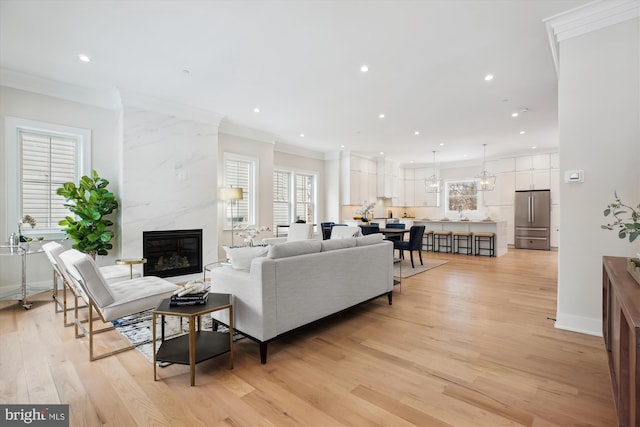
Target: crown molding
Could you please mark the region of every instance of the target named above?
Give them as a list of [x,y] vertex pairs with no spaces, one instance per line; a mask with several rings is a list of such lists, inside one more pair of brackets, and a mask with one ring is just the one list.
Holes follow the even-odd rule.
[[118,88],[122,107],[136,107],[144,110],[157,112],[187,120],[190,120],[202,123],[211,124],[219,128],[223,115],[212,111],[200,108],[178,103],[166,99],[154,97],[150,95],[129,90],[122,88]]
[[49,79],[4,68],[0,68],[0,85],[26,91],[88,105],[109,109],[116,110],[120,108],[120,104],[119,97],[115,88],[103,90],[98,90]]
[[321,160],[325,160],[325,154],[311,149],[295,146],[280,142],[276,142],[274,149],[275,151],[314,159]]
[[277,138],[275,134],[248,127],[236,122],[234,122],[224,117],[219,126],[219,133],[222,133],[258,141],[275,144]]
[[598,0],[553,16],[543,19],[546,27],[557,75],[559,75],[560,60],[559,55],[559,43],[563,41],[632,19],[640,17],[640,0]]

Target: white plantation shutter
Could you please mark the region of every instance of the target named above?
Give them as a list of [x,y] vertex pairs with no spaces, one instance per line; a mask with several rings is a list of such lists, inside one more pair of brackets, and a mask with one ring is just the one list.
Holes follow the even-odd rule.
[[224,182],[226,187],[238,187],[243,189],[243,199],[226,204],[226,228],[231,228],[231,218],[234,218],[233,224],[236,226],[242,224],[255,224],[255,216],[254,212],[255,200],[254,184],[255,168],[255,161],[234,156],[225,156],[224,169]]
[[315,175],[311,174],[298,173],[289,171],[274,171],[273,176],[273,207],[274,227],[279,224],[288,224],[297,220],[303,220],[309,223],[315,223],[316,190],[315,189],[316,179]]
[[290,181],[291,173],[283,171],[274,171],[273,174],[273,230],[276,230],[277,225],[289,224],[291,222]]
[[[21,208],[20,217],[30,214],[37,222],[36,229],[57,229],[61,227],[57,223],[69,214],[68,210],[64,207],[65,199],[56,194],[57,189],[67,182],[78,182],[79,139],[73,137],[19,130],[18,137],[20,148],[21,171],[20,192]],[[25,231],[29,231],[28,227]]]
[[314,193],[314,177],[311,175],[296,174],[295,179],[295,212],[296,220],[300,219],[304,220],[308,223],[314,223],[313,213],[314,215],[314,202],[315,198]]

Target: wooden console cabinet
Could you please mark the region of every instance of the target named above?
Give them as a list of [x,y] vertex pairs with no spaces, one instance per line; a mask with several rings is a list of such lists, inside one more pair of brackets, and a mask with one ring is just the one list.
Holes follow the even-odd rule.
[[614,399],[619,425],[625,427],[629,426],[640,427],[640,287],[626,270],[627,259],[623,257],[603,257],[603,334],[608,357]]

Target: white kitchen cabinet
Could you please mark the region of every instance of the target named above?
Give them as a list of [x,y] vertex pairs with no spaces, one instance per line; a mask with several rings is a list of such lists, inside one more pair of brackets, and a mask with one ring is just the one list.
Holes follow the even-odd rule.
[[550,168],[550,158],[549,154],[540,154],[542,155],[526,156],[515,157],[516,163],[516,171],[537,170]]
[[559,247],[559,229],[560,205],[551,205],[550,218],[550,246],[555,248]]
[[377,197],[384,198],[399,198],[399,163],[390,160],[384,159],[377,162]]
[[551,153],[550,156],[550,168],[553,169],[559,169],[560,167],[559,157],[559,153]]
[[550,189],[550,173],[549,169],[544,169],[542,170],[516,171],[515,178],[516,190],[533,190]]
[[559,169],[550,169],[550,196],[552,205],[560,205],[560,173]]
[[402,193],[401,199],[398,204],[402,206],[415,206],[415,199],[414,195],[415,189],[415,172],[413,168],[407,168],[403,170],[402,190],[401,195]]

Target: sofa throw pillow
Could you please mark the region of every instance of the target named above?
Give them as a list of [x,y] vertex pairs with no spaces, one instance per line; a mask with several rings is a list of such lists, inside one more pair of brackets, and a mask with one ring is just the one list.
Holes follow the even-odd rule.
[[294,256],[320,252],[321,248],[321,241],[317,240],[303,240],[299,241],[295,241],[277,244],[269,246],[268,257],[274,259],[284,258]]
[[334,239],[325,240],[321,241],[321,251],[323,252],[332,250],[348,248],[356,246],[356,240],[355,236],[350,238]]
[[365,236],[359,237],[356,238],[356,246],[363,246],[380,243],[384,240],[384,235],[381,233],[373,233],[375,234],[370,234]]
[[259,257],[263,257],[267,255],[269,247],[265,246],[256,246],[250,247],[224,247],[225,251],[233,269],[242,270],[249,270],[253,259]]

